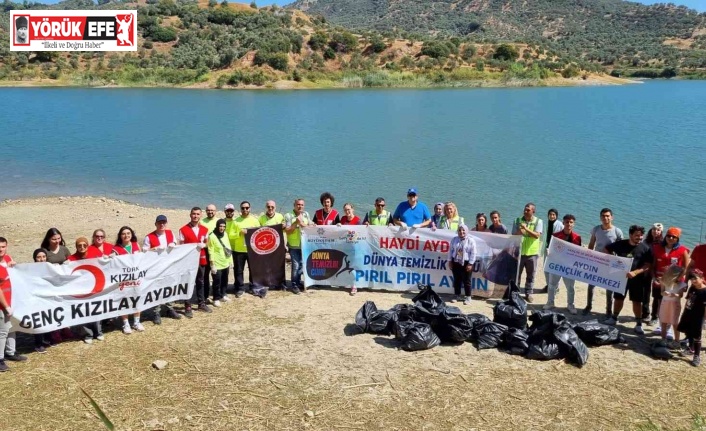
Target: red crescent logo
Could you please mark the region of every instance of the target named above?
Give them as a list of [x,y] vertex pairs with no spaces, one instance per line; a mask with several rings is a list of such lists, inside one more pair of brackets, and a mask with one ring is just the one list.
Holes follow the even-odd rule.
[[103,272],[98,268],[94,266],[88,265],[80,265],[73,270],[72,273],[82,270],[90,272],[95,278],[95,284],[91,292],[87,294],[83,295],[72,295],[76,298],[84,298],[95,294],[100,292],[104,289],[105,285],[105,276]]

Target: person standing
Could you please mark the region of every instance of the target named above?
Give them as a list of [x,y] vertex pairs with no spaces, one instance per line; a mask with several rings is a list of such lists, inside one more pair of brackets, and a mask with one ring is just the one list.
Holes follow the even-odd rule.
[[[684,270],[689,266],[689,249],[680,244],[681,229],[674,227],[670,227],[667,231],[666,235],[663,240],[652,245],[654,260],[652,268],[652,303],[651,310],[647,306],[643,310],[643,316],[645,316],[651,311],[651,319],[650,324],[655,326],[654,334],[660,335],[662,330],[659,319],[659,311],[663,297],[662,278],[665,272],[670,266],[675,265],[680,267]],[[674,338],[673,329],[670,325],[668,334],[665,334],[667,338]],[[683,282],[685,278],[682,278],[676,282]]]
[[61,233],[57,228],[50,228],[47,232],[42,242],[40,247],[48,251],[47,258],[47,262],[54,264],[63,264],[71,254],[69,250],[65,245],[65,242]]
[[488,228],[489,231],[496,234],[508,234],[507,228],[501,221],[501,217],[500,213],[496,210],[490,212],[491,224]]
[[[208,235],[207,246],[209,250],[209,254],[211,273],[213,277],[212,302],[214,306],[220,307],[220,300],[224,299],[228,282],[228,269],[232,264],[232,253],[226,232],[226,220],[220,218],[216,223],[214,230]],[[203,309],[206,312],[211,312],[211,308]]]
[[333,207],[335,200],[334,196],[330,192],[325,192],[320,195],[320,202],[323,207],[319,209],[314,213],[313,223],[319,225],[336,225],[340,223],[340,217],[338,212]]
[[[0,237],[0,265],[10,268],[15,267],[16,263],[12,257],[7,253],[8,243],[7,239],[3,237]],[[46,262],[46,256],[45,259]]]
[[[208,228],[200,223],[201,219],[201,209],[198,207],[193,207],[190,212],[190,222],[180,228],[178,235],[178,244],[196,244],[200,254],[199,259],[195,282],[194,296],[199,310],[204,311],[208,308],[205,302],[204,280],[206,275],[207,258],[205,249],[208,233]],[[194,298],[185,301],[185,316],[188,318],[193,318],[193,314],[191,302]]]
[[393,224],[391,213],[385,210],[386,203],[384,198],[378,197],[375,201],[375,208],[367,213],[364,218],[363,223],[364,225],[385,226]]
[[[247,200],[240,203],[241,215],[235,219],[235,229],[237,233],[233,250],[235,258],[235,295],[237,299],[245,293],[244,282],[244,273],[245,265],[248,261],[247,247],[245,242],[245,238],[248,228],[255,228],[260,227],[259,220],[254,216],[250,214],[251,205]],[[250,289],[252,289],[252,271],[249,266],[249,281]]]
[[[55,345],[51,339],[50,333],[43,333],[34,335],[35,351],[36,352],[41,354],[46,353],[46,348],[51,347]],[[40,248],[33,251],[33,260],[35,263],[46,262],[47,256],[47,250]]]
[[423,228],[429,226],[431,222],[431,215],[427,206],[423,203],[418,201],[418,194],[416,188],[410,188],[407,192],[407,200],[399,203],[393,215],[394,224],[399,226],[404,230],[409,227],[416,228]]
[[[211,233],[215,228],[216,223],[218,219],[216,218],[217,208],[215,204],[212,203],[207,205],[206,210],[206,217],[201,219],[200,223],[207,228],[207,235]],[[206,256],[206,265],[204,273],[204,297],[207,298],[209,297],[211,282],[210,260],[208,257],[208,250],[209,249],[205,248]]]
[[5,266],[0,265],[0,372],[8,371],[9,369],[5,362],[6,360],[13,361],[27,361],[26,356],[21,355],[16,352],[16,332],[10,332],[11,326],[10,319],[13,314],[13,310],[11,307],[11,283],[8,272]]
[[[176,245],[176,239],[172,231],[167,228],[168,221],[166,215],[157,215],[155,222],[155,231],[146,235],[143,241],[143,251],[158,250],[156,251],[169,250]],[[166,310],[167,316],[177,320],[181,319],[181,315],[175,311],[171,303],[154,306],[154,315],[153,322],[156,326],[161,324],[161,311],[163,307]]]
[[[101,321],[97,321],[82,325],[84,333],[84,343],[88,344],[92,344],[94,339],[100,341],[104,341],[104,334],[103,336]],[[76,261],[94,258],[88,251],[89,247],[88,239],[84,237],[79,237],[76,241],[76,252],[68,258],[68,261]]]
[[[451,301],[452,303],[462,299],[465,305],[470,305],[472,298],[471,292],[472,284],[472,275],[473,269],[477,256],[477,247],[474,239],[468,233],[468,227],[462,223],[457,229],[457,236],[452,239],[450,246],[448,259],[451,264],[451,268],[453,276],[454,297]],[[465,297],[461,298],[461,286],[464,290]]]
[[519,266],[518,283],[519,286],[523,270],[526,272],[525,289],[525,297],[528,303],[533,302],[533,289],[535,274],[537,269],[538,259],[541,243],[541,237],[543,230],[543,224],[542,220],[535,216],[536,206],[532,202],[525,204],[523,215],[515,220],[512,227],[513,235],[522,235],[521,249]]
[[434,213],[431,217],[431,221],[430,226],[433,230],[440,227],[441,218],[443,217],[444,213],[444,203],[442,202],[437,202],[434,206]]
[[693,353],[693,360],[689,363],[693,366],[698,367],[701,362],[700,356],[702,344],[702,332],[706,307],[706,283],[704,279],[704,273],[698,269],[693,269],[688,276],[691,285],[687,293],[687,298],[684,310],[678,325],[678,330],[686,336],[689,345],[684,349],[683,354],[686,355]]
[[[137,236],[132,228],[128,226],[124,226],[119,229],[115,244],[113,247],[113,253],[116,255],[125,255],[136,254],[140,252]],[[131,334],[133,329],[139,332],[143,332],[145,329],[140,320],[141,312],[139,310],[133,314],[133,319],[134,319],[132,328],[130,327],[128,314],[121,316],[122,322],[123,323],[122,332],[127,335]]]
[[[611,208],[603,208],[600,212],[600,216],[601,224],[594,227],[591,231],[591,235],[587,249],[603,252],[608,245],[623,239],[623,234],[620,229],[613,225],[613,214]],[[586,307],[583,311],[583,315],[587,315],[591,312],[595,286],[589,283],[587,294],[587,303]],[[613,304],[613,292],[606,289],[606,314],[607,318],[611,318],[613,314],[612,306]]]
[[[642,242],[645,231],[644,226],[632,225],[629,229],[629,239],[617,241],[605,247],[605,252],[621,257],[633,258],[631,270],[627,274],[627,293],[632,304],[633,312],[636,322],[635,333],[639,335],[645,335],[642,326],[642,303],[650,299],[651,269],[654,258],[650,247]],[[618,317],[623,307],[625,295],[614,293],[615,302],[612,316],[605,321],[606,324],[615,325],[618,321]]]
[[[557,292],[560,279],[562,279],[567,290],[567,308],[570,314],[578,314],[574,304],[575,290],[575,280],[553,274],[547,273],[548,293],[547,303],[542,309],[549,310],[555,307],[555,297]],[[556,239],[566,241],[578,246],[582,245],[581,236],[574,232],[575,222],[575,216],[568,214],[563,217],[562,230],[553,234]]]
[[360,225],[360,218],[354,214],[354,206],[350,203],[346,203],[343,207],[344,212],[344,216],[340,218],[340,225]]
[[305,210],[305,202],[303,198],[295,199],[293,211],[289,212],[285,215],[285,233],[287,237],[287,243],[291,261],[291,276],[292,292],[295,294],[301,294],[300,289],[305,290],[305,286],[302,283],[301,279],[303,271],[302,253],[301,246],[301,228],[305,227],[311,224],[309,215]]
[[269,226],[284,225],[284,216],[276,211],[276,202],[273,200],[268,200],[265,205],[266,209],[265,213],[259,217],[259,222],[260,226]]
[[93,233],[92,239],[92,243],[89,248],[88,252],[91,257],[95,257],[110,256],[113,252],[113,247],[110,243],[106,242],[106,235],[104,229],[96,229]]
[[[238,235],[237,228],[235,221],[235,206],[229,202],[224,209],[226,226],[225,231],[232,251],[235,249],[235,243]],[[222,301],[229,303],[230,299],[227,293],[227,284],[221,287],[223,292]],[[231,256],[233,263],[230,268],[236,269],[236,257],[235,253],[231,253]],[[214,306],[220,306],[220,301],[217,305],[213,303]],[[228,271],[227,267],[224,271]]]
[[477,213],[476,218],[476,223],[473,229],[472,230],[476,232],[486,232],[488,231],[487,220],[485,213]]
[[447,202],[444,206],[444,214],[441,218],[438,226],[436,227],[443,229],[447,229],[456,231],[461,224],[465,224],[464,218],[459,215],[457,208],[454,202]]
[[663,232],[664,228],[662,223],[654,223],[648,232],[646,236],[644,241],[649,245],[653,245],[662,241],[663,239]]
[[[546,242],[543,249],[545,257],[551,239],[554,234],[563,231],[563,226],[562,222],[558,218],[558,210],[552,207],[548,212],[548,220],[546,232]],[[541,293],[548,293],[549,272],[544,271],[545,277],[545,282],[547,283],[542,290]]]

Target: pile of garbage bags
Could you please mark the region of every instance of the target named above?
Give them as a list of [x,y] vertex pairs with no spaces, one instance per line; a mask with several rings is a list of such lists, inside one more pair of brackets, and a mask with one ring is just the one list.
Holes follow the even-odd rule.
[[492,320],[481,314],[464,314],[458,307],[446,305],[430,286],[420,286],[421,292],[412,299],[413,304],[398,304],[388,310],[378,310],[373,301],[367,301],[356,314],[355,325],[361,332],[394,336],[403,350],[410,351],[430,349],[442,343],[454,343],[473,342],[479,350],[497,348],[510,354],[537,360],[567,359],[578,366],[585,365],[589,355],[587,346],[597,346],[619,343],[624,341],[615,327],[605,325],[593,320],[571,325],[563,314],[549,311],[535,311],[528,317],[527,305],[516,285],[511,282],[502,301],[495,305]]

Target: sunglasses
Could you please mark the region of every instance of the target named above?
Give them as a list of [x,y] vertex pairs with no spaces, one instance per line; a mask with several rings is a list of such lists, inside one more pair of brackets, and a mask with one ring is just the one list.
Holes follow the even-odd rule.
[[87,248],[88,246],[88,245],[84,243],[81,243],[76,245],[77,248]]
[[225,210],[225,212],[233,212],[236,210],[232,209],[229,209]]
[[376,204],[376,207],[384,207],[387,205],[383,204]]
[[276,207],[274,206],[266,206],[267,209],[273,209]]

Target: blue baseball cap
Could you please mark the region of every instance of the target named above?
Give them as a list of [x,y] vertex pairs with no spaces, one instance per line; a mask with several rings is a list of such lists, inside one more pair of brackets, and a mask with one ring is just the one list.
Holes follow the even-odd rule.
[[167,217],[164,215],[158,215],[156,219],[155,223],[162,222],[167,222]]
[[407,196],[412,195],[417,195],[418,193],[416,189],[417,188],[409,188],[407,192]]

